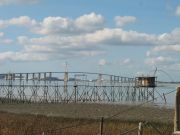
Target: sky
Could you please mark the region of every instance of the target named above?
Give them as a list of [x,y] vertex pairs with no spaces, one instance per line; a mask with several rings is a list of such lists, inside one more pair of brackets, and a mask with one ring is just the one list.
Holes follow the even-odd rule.
[[157,66],[158,71],[157,74],[159,80],[174,81],[180,81],[180,0],[104,0],[0,0],[0,73],[15,72],[24,72],[65,71],[65,63],[67,63],[69,71],[80,72],[78,71],[99,72],[123,76],[133,77],[141,75],[152,75]]

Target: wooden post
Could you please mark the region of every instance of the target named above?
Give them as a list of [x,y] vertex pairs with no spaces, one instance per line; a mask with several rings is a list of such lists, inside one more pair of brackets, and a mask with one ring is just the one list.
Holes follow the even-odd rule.
[[64,101],[67,102],[68,102],[68,89],[67,91],[68,85],[68,72],[65,72],[64,75],[64,95],[65,93]]
[[143,123],[141,122],[140,121],[138,128],[138,135],[143,135],[143,126],[142,128]]
[[103,130],[104,118],[102,116],[100,124],[100,134],[98,135],[103,135]]
[[167,102],[165,94],[163,92],[163,97],[165,101],[165,104],[167,104]]
[[180,135],[180,87],[178,87],[176,93],[175,109],[174,124],[174,135]]
[[74,85],[74,97],[75,95],[74,99],[75,97],[74,101],[76,104],[77,100],[77,85]]

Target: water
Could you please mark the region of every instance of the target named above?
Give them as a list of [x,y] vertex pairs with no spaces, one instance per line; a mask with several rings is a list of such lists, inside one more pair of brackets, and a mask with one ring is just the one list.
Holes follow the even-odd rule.
[[[165,99],[166,101],[166,105],[172,107],[174,107],[175,103],[176,88],[179,86],[180,88],[180,84],[178,83],[159,83],[157,88],[156,89],[156,96],[157,96],[159,97],[157,101],[155,102],[160,105],[165,105]],[[170,91],[175,91],[171,93],[166,95],[166,93],[172,92]],[[162,95],[165,94],[165,97]]]

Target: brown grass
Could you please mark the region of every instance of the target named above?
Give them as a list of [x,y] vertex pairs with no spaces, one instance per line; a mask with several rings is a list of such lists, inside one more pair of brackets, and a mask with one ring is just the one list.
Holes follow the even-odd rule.
[[[0,107],[1,112],[0,113],[0,135],[40,135],[44,132],[45,135],[98,135],[99,132],[100,118],[102,116],[106,117],[121,111],[127,110],[130,107],[126,105],[109,105],[87,104],[50,105],[46,104],[42,105],[32,104],[1,104]],[[164,135],[168,135],[172,132],[173,126],[172,122],[173,116],[173,110],[165,108],[144,107],[140,107],[128,111],[119,115],[118,117],[111,119],[105,120],[104,127],[104,131],[105,135],[117,135],[125,131],[138,126],[139,121],[149,121],[159,129]],[[144,135],[158,135],[157,131],[153,129],[150,125],[144,126]],[[137,135],[137,129],[135,131],[127,135]],[[65,127],[70,127],[74,126],[76,127],[59,130]],[[80,126],[75,126],[77,125],[82,125]]]

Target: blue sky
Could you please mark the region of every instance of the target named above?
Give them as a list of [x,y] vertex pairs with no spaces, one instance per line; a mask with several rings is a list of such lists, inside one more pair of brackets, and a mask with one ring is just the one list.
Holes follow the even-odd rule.
[[[22,72],[45,71],[64,71],[64,64],[67,60],[69,71],[103,72],[111,74],[115,74],[125,76],[134,76],[144,74],[152,74],[152,70],[156,67],[167,72],[175,80],[180,81],[180,2],[177,0],[114,0],[112,1],[106,0],[41,0],[0,0],[0,72]],[[159,72],[157,76],[161,79],[170,80],[165,74]]]

